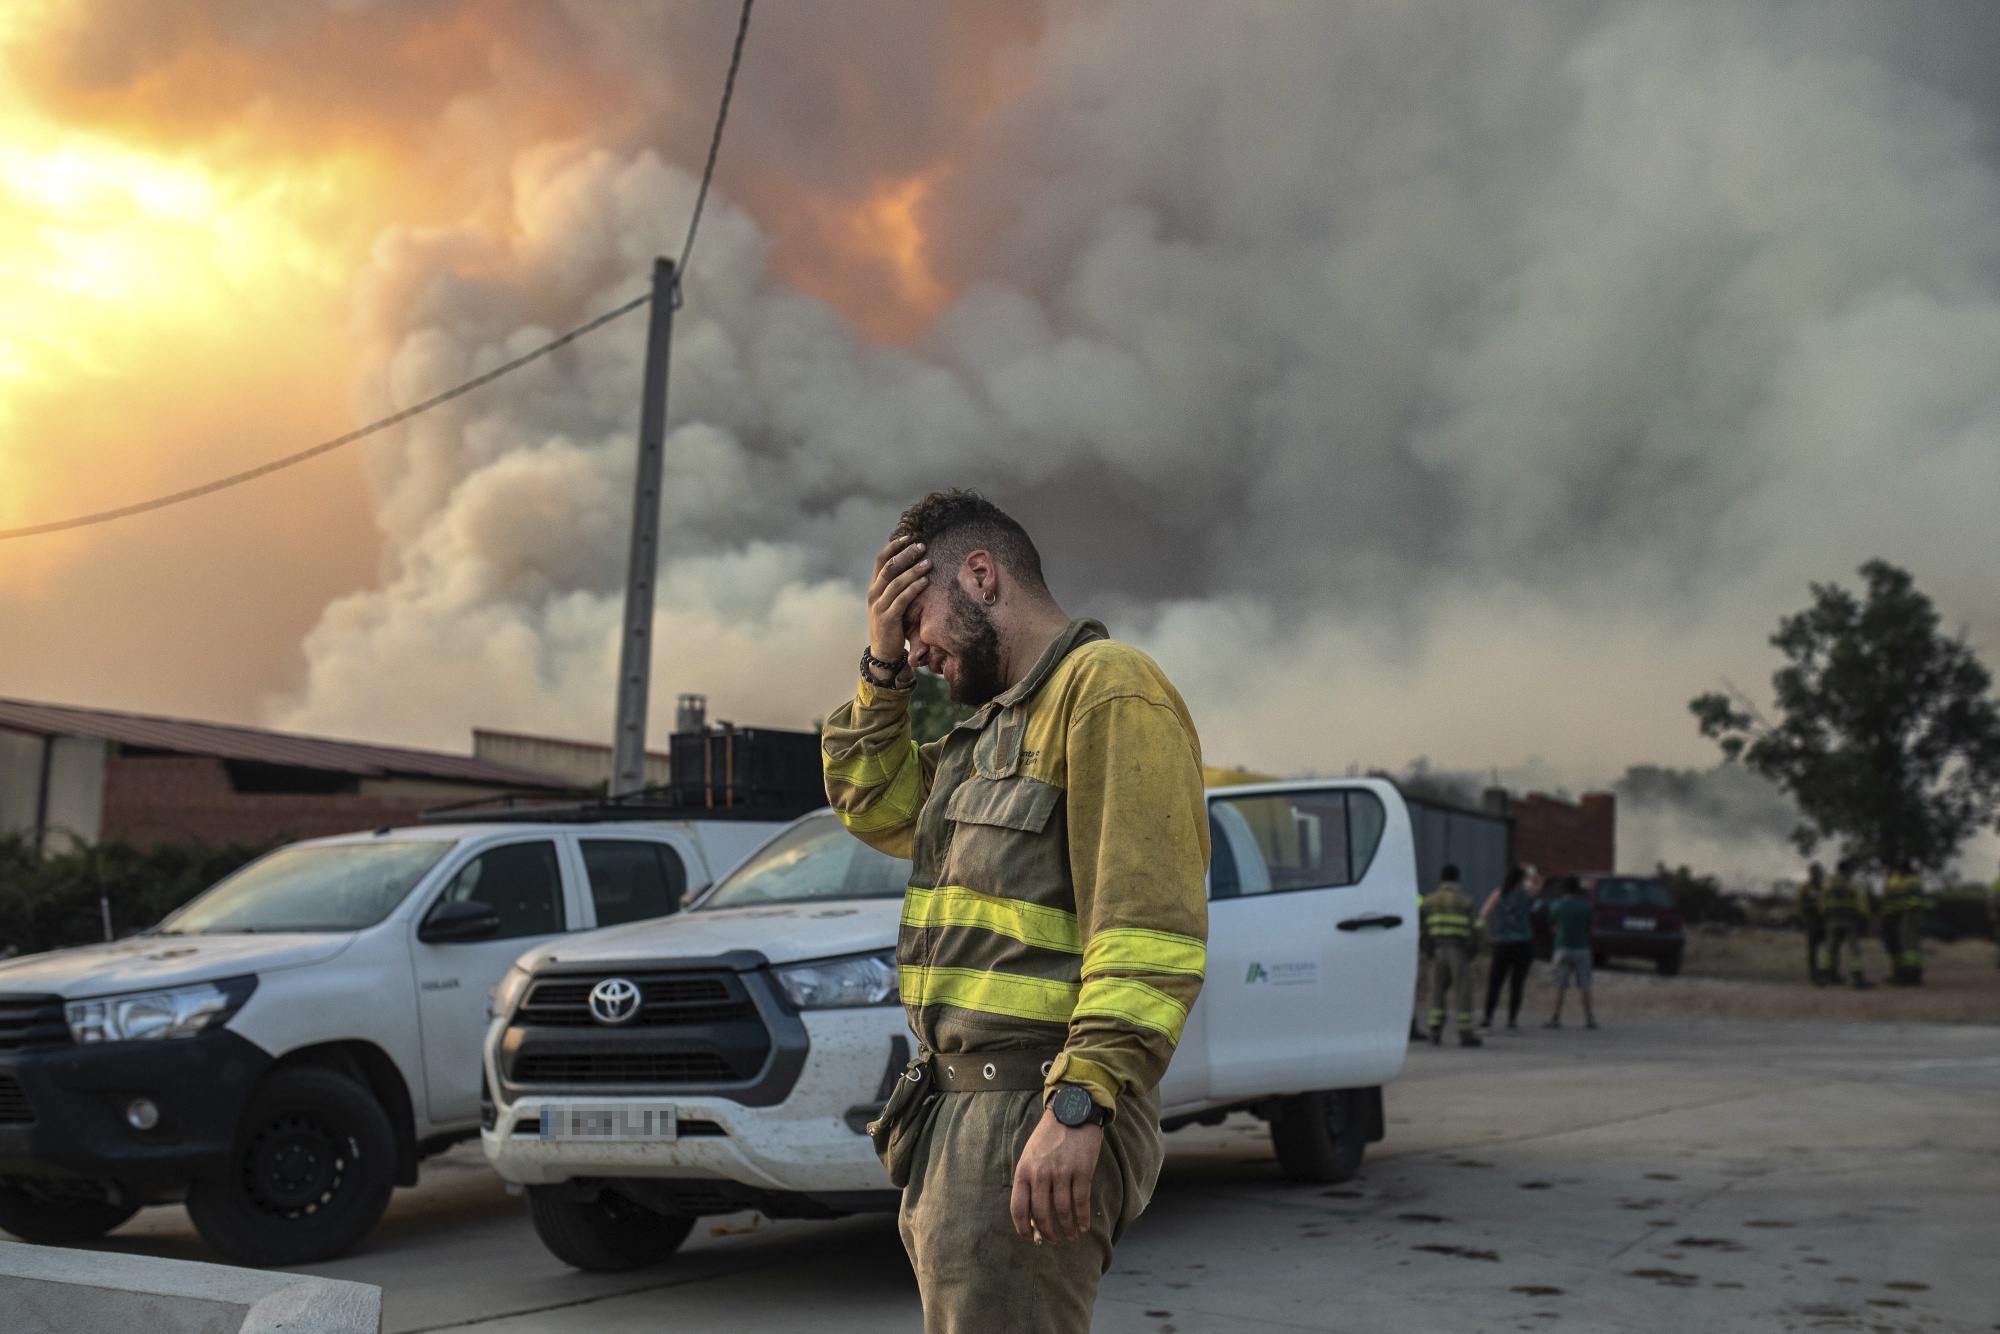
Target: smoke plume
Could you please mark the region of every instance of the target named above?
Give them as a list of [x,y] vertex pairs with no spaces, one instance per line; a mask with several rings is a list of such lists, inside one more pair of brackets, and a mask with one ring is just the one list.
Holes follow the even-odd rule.
[[[655,692],[705,691],[717,716],[794,727],[829,710],[850,684],[867,562],[903,505],[933,486],[982,487],[1037,535],[1059,599],[1154,652],[1191,700],[1211,760],[1282,772],[1391,764],[1418,753],[1466,770],[1533,761],[1592,784],[1638,760],[1709,765],[1684,703],[1726,675],[1754,688],[1773,666],[1763,637],[1815,579],[1844,578],[1870,555],[1904,563],[1989,653],[1999,642],[2000,210],[1990,6],[1937,3],[1885,11],[1862,3],[1169,4],[1123,0],[947,5],[760,7],[719,177],[676,327]],[[644,330],[634,318],[370,448],[366,461],[385,553],[379,582],[329,604],[305,641],[305,678],[268,710],[285,727],[458,746],[475,723],[607,736]],[[358,22],[431,27],[508,58],[449,64],[457,85],[429,140],[466,202],[378,236],[354,298],[362,416],[407,404],[639,292],[653,255],[678,250],[729,38],[728,6],[570,4],[463,10],[359,6]],[[356,88],[323,73],[313,93],[334,100]]]

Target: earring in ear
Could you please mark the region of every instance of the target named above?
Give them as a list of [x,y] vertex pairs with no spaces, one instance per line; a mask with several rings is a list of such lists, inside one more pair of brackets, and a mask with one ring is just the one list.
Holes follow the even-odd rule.
[[984,595],[983,600],[984,605],[991,606],[997,604],[997,593],[989,591]]

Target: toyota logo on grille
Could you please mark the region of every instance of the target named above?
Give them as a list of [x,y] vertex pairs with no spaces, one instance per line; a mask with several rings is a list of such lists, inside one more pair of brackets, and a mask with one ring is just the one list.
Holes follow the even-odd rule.
[[623,978],[608,978],[596,984],[588,995],[588,1007],[592,1015],[598,1022],[609,1025],[622,1024],[632,1019],[638,1012],[641,1000],[640,989],[632,982]]

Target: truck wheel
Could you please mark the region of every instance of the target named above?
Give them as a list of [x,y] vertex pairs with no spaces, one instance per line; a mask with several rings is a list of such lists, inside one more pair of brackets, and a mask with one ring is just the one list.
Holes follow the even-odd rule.
[[20,1190],[0,1186],[0,1228],[25,1242],[40,1245],[71,1245],[97,1240],[134,1216],[138,1208],[91,1200],[40,1200]]
[[533,1226],[547,1249],[566,1264],[591,1272],[616,1272],[634,1269],[667,1258],[686,1240],[695,1222],[694,1217],[660,1214],[607,1189],[588,1201],[573,1198],[566,1187],[528,1186],[527,1192]]
[[1675,950],[1656,959],[1656,968],[1659,975],[1671,977],[1677,975],[1681,969],[1683,955],[1681,950]]
[[346,1076],[325,1068],[301,1065],[277,1070],[253,1094],[237,1132],[228,1169],[215,1177],[195,1182],[186,1205],[197,1230],[209,1245],[236,1263],[257,1266],[299,1265],[339,1256],[358,1242],[380,1219],[392,1194],[395,1172],[394,1132],[387,1116],[370,1092]]
[[1300,1183],[1333,1184],[1348,1181],[1357,1174],[1368,1140],[1368,1120],[1359,1090],[1336,1090],[1306,1093],[1280,1099],[1279,1115],[1271,1122],[1271,1137],[1279,1164],[1289,1178]]

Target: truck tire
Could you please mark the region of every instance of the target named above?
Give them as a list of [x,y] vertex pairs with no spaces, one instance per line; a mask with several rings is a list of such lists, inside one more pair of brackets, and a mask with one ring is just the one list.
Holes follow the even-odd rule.
[[608,1189],[587,1200],[576,1199],[566,1187],[528,1186],[527,1191],[531,1217],[537,1235],[552,1254],[570,1266],[590,1272],[621,1272],[666,1259],[686,1240],[694,1225],[694,1217],[659,1214]]
[[130,1219],[137,1211],[137,1207],[92,1200],[39,1200],[18,1189],[0,1187],[0,1229],[28,1243],[54,1246],[73,1245],[97,1240]]
[[1335,1184],[1351,1180],[1359,1170],[1369,1136],[1369,1121],[1360,1090],[1333,1090],[1306,1093],[1279,1099],[1279,1113],[1271,1122],[1271,1139],[1282,1171],[1295,1182],[1315,1184]]
[[1656,960],[1656,968],[1659,975],[1669,977],[1678,975],[1681,970],[1683,955],[1681,950],[1676,950],[1661,956]]
[[273,1071],[252,1095],[236,1134],[227,1170],[192,1185],[186,1207],[196,1228],[208,1244],[233,1262],[254,1266],[289,1266],[329,1259],[350,1250],[380,1219],[392,1193],[396,1168],[395,1138],[389,1118],[368,1090],[344,1075],[321,1067],[300,1065]]

